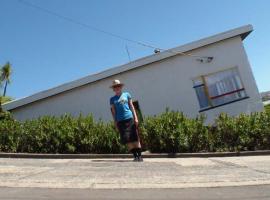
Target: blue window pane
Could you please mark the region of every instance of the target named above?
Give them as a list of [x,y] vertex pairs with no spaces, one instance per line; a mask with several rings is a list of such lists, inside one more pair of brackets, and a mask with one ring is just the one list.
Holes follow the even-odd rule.
[[209,107],[210,103],[209,105],[209,101],[205,93],[204,86],[198,86],[200,87],[196,87],[195,89],[199,103],[201,109],[204,108]]

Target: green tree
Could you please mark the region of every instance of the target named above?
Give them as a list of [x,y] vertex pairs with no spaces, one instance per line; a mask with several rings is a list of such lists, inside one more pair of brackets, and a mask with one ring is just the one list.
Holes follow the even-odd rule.
[[3,104],[13,100],[13,98],[9,96],[4,96],[6,97],[2,96],[1,95],[2,101]]
[[1,81],[3,85],[4,83],[4,89],[3,94],[4,98],[6,96],[7,86],[10,82],[11,72],[12,74],[11,65],[8,61],[1,69]]
[[7,85],[10,83],[11,71],[12,71],[11,68],[11,64],[8,62],[0,68],[0,90],[3,86],[4,85],[3,95],[4,96],[0,95],[0,113],[3,112],[2,106],[2,102],[3,103],[9,100],[10,99],[5,97],[7,89]]

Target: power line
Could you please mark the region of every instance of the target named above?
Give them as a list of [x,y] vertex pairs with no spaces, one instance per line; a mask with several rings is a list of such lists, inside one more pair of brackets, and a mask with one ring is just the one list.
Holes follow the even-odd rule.
[[153,45],[138,41],[128,38],[122,36],[111,32],[100,29],[90,25],[76,20],[70,17],[65,16],[45,8],[41,7],[37,5],[24,0],[18,0],[18,2],[26,6],[31,7],[38,10],[64,20],[69,22],[94,31],[102,33],[125,41],[149,48],[154,49],[158,51],[166,51],[175,54],[179,54],[183,55],[197,58],[198,61],[202,62],[206,61],[207,62],[211,62],[213,58],[214,57],[206,56],[201,56],[193,54],[181,52],[173,50],[169,50],[161,48],[154,46]]
[[18,2],[30,7],[31,7],[46,13],[65,20],[77,25],[93,30],[99,32],[109,35],[113,37],[133,43],[134,43],[147,47],[151,48],[155,48],[155,47],[149,44],[144,43],[127,38],[110,32],[100,29],[85,23],[83,23],[79,21],[75,20],[72,18],[62,15],[50,10],[39,6],[35,4],[33,4],[27,1],[22,0],[18,0]]
[[131,59],[128,47],[127,45],[125,46],[126,50],[129,60],[130,63],[131,61]]

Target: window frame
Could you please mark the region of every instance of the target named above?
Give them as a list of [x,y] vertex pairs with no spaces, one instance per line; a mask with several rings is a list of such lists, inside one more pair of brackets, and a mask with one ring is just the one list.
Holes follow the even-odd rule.
[[[195,78],[198,79],[200,78],[202,83],[197,85],[194,85],[194,81],[195,79],[193,79],[193,87],[195,90],[195,91],[198,101],[200,108],[200,109],[204,109],[212,107],[211,106],[211,101],[209,100],[209,96],[207,94],[207,90],[205,86],[205,81],[203,81],[203,76],[198,76],[200,77]],[[201,88],[202,87],[204,91],[204,95],[205,95],[207,99],[207,103],[209,105],[205,107],[201,107],[201,103],[199,99],[198,93],[197,92],[197,88]]]
[[[195,91],[198,101],[200,108],[199,112],[201,112],[216,108],[222,106],[233,103],[239,101],[249,98],[249,97],[246,92],[246,90],[245,88],[237,66],[233,67],[225,69],[210,73],[199,76],[193,79],[193,87]],[[210,96],[208,86],[206,81],[206,77],[212,75],[220,73],[227,71],[231,71],[229,70],[236,70],[238,76],[240,80],[241,86],[242,87],[219,95],[214,96]],[[243,91],[245,92],[245,96],[243,97],[238,98],[234,100],[222,103],[214,106],[212,100],[215,99],[225,96],[237,93]],[[205,107],[201,107],[200,104],[200,100],[198,97],[196,89],[198,87],[203,87],[205,92],[206,97],[208,98],[209,106]],[[201,79],[202,83],[203,84],[194,85],[196,79]]]

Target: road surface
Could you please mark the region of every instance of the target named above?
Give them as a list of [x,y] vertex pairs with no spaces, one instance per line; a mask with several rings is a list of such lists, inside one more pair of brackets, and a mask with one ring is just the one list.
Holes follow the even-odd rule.
[[221,200],[226,199],[270,199],[269,193],[270,189],[270,156],[251,156],[247,157],[222,157],[200,158],[175,158],[145,159],[145,162],[139,163],[135,163],[128,159],[12,159],[4,158],[0,159],[0,199],[30,199],[129,199],[217,199]]
[[3,200],[132,200],[200,200],[212,200],[216,199],[221,200],[270,200],[270,185],[261,185],[259,186],[252,186],[230,187],[206,188],[197,188],[175,189],[57,189],[35,188],[0,188],[0,199]]

